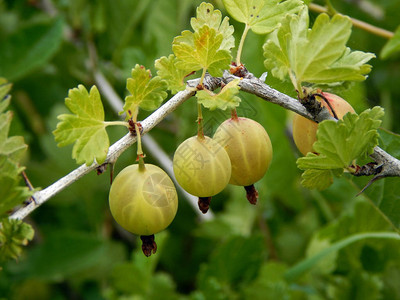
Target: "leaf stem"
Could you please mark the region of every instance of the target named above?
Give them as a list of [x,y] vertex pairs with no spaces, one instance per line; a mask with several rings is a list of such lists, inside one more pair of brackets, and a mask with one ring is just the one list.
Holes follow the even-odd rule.
[[236,108],[235,108],[231,110],[231,118],[232,120],[236,120],[237,122],[238,118],[237,112]]
[[[353,25],[354,26],[363,30],[371,33],[378,36],[389,39],[393,37],[394,33],[385,29],[375,26],[360,20],[353,18],[350,17],[351,21]],[[320,13],[327,13],[331,15],[331,10],[319,5],[310,2],[309,6],[310,10]]]
[[137,158],[139,162],[139,171],[144,171],[145,169],[144,158],[144,154],[142,149],[141,136],[140,130],[138,124],[137,126],[137,122],[134,123],[136,133],[137,135]]
[[238,48],[236,59],[237,66],[240,66],[241,64],[240,59],[241,61],[241,55],[245,39],[250,28],[251,27],[247,24],[245,24],[245,27],[241,37],[240,42]]
[[204,139],[203,122],[202,110],[201,105],[200,103],[197,103],[198,111],[198,116],[197,120],[198,126],[198,131],[197,135],[199,139]]
[[203,82],[206,74],[206,70],[208,69],[204,68],[203,69],[199,84],[201,86],[203,86]]
[[289,71],[289,76],[292,83],[299,96],[300,99],[303,99],[304,96],[300,82],[297,81],[295,75],[292,71]]
[[328,13],[333,15],[337,13],[336,9],[335,9],[330,0],[325,0],[327,8]]
[[105,121],[103,122],[105,126],[114,126],[118,125],[127,127],[128,129],[129,127],[129,126],[128,122],[122,121]]

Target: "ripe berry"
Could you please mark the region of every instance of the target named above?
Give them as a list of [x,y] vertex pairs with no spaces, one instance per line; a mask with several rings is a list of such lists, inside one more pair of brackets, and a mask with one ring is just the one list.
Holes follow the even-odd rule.
[[169,177],[163,170],[156,166],[151,164],[146,164],[144,170],[139,169],[139,164],[134,164],[123,169],[115,178],[112,183],[109,195],[109,203],[111,212],[115,220],[124,228],[134,234],[144,236],[150,236],[163,230],[170,224],[176,215],[178,204],[177,192],[173,183]]
[[246,118],[235,116],[223,122],[217,129],[213,138],[228,152],[232,167],[232,173],[229,183],[245,187],[248,192],[248,196],[251,196],[249,200],[252,204],[256,203],[258,194],[251,195],[251,193],[257,193],[253,186],[253,184],[261,179],[268,169],[272,159],[273,152],[271,142],[268,134],[261,124],[253,120]]
[[[313,145],[316,140],[316,135],[318,124],[313,121],[296,114],[293,119],[293,138],[296,145],[299,150],[303,155],[307,155],[308,152],[313,152]],[[324,92],[320,94],[322,94],[329,102],[336,114],[339,119],[342,119],[345,114],[349,112],[354,114],[355,112],[351,105],[346,101],[342,98],[336,95],[329,93]],[[331,115],[334,116],[334,115],[326,102],[316,96],[317,100],[319,100],[323,106],[327,108]]]
[[[194,136],[184,141],[177,149],[174,155],[173,162],[173,168],[176,179],[183,189],[191,194],[199,197],[199,206],[203,213],[207,212],[210,198],[223,190],[228,184],[231,174],[231,165],[229,157],[225,150],[216,142],[212,139],[206,136],[202,137]],[[203,207],[203,200],[206,202]]]

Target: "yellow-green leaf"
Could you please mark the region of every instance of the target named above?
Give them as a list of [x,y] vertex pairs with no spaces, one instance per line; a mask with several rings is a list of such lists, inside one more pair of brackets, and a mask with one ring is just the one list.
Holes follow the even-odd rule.
[[228,51],[235,46],[233,34],[234,30],[233,26],[229,24],[229,18],[225,17],[222,21],[222,13],[218,10],[214,10],[213,4],[203,2],[197,9],[197,14],[196,18],[192,18],[190,23],[194,31],[197,31],[205,25],[216,30],[216,32],[223,34],[223,40],[221,44],[220,48]]
[[247,25],[252,29],[252,31],[258,34],[266,34],[271,32],[279,26],[282,19],[288,14],[293,14],[299,11],[303,4],[301,0],[289,0],[285,1],[279,0],[223,0],[224,5],[231,16],[238,21]]
[[172,54],[167,57],[163,56],[155,61],[155,66],[157,70],[157,75],[161,77],[162,79],[166,81],[168,88],[171,92],[175,94],[179,91],[184,90],[186,86],[184,79],[190,72],[190,70],[181,69],[177,68],[176,64],[178,59]]
[[237,95],[239,92],[239,88],[238,84],[241,79],[235,79],[223,87],[219,93],[214,93],[210,91],[206,90],[197,91],[196,96],[199,104],[200,103],[205,107],[213,110],[217,108],[222,110],[229,109],[233,109],[240,105],[241,99]]
[[136,112],[139,107],[145,110],[149,110],[151,111],[156,109],[160,106],[162,102],[167,96],[167,83],[158,76],[152,78],[150,71],[145,69],[144,67],[137,64],[133,70],[132,68],[132,77],[127,79],[127,88],[131,95],[127,96],[125,99],[125,103],[123,107],[124,112],[126,112],[128,117]]
[[65,101],[66,105],[73,114],[63,114],[58,116],[59,122],[56,129],[53,133],[57,142],[59,147],[65,146],[70,144],[74,144],[72,152],[72,156],[78,164],[85,163],[89,165],[93,163],[95,159],[100,164],[105,161],[109,146],[109,141],[107,133],[105,129],[104,116],[104,110],[98,90],[95,86],[91,87],[90,94],[83,85],[79,85],[78,88],[70,89],[68,96]]
[[232,57],[228,51],[220,49],[223,39],[223,35],[216,32],[215,28],[211,28],[207,25],[203,25],[199,30],[194,33],[184,31],[181,36],[174,39],[173,48],[174,53],[179,60],[176,65],[182,69],[197,71],[201,69],[207,69],[212,76],[222,76],[222,70],[228,68]]
[[306,171],[303,175],[303,183],[309,188],[316,188],[321,189],[329,186],[329,180],[333,177],[329,173],[340,176],[344,169],[349,167],[352,163],[358,159],[364,159],[373,152],[374,147],[378,144],[378,134],[377,130],[381,123],[381,119],[384,113],[382,107],[375,107],[372,109],[367,109],[359,115],[347,113],[342,119],[336,122],[331,120],[325,120],[319,124],[317,134],[317,140],[312,147],[318,154],[312,153],[308,153],[306,157],[302,157],[297,160],[297,164],[299,168]]
[[331,18],[326,14],[320,14],[316,19],[311,30],[309,27],[309,20],[308,11],[305,6],[298,15],[291,15],[286,17],[282,22],[282,26],[275,32],[269,38],[264,45],[264,55],[265,59],[264,63],[267,69],[270,69],[273,75],[283,80],[289,77],[297,90],[304,82],[313,83],[331,83],[347,81],[360,81],[365,80],[366,76],[371,70],[371,66],[366,64],[371,58],[376,56],[371,53],[366,53],[359,51],[352,51],[345,46],[351,33],[351,22],[348,17],[337,14]]

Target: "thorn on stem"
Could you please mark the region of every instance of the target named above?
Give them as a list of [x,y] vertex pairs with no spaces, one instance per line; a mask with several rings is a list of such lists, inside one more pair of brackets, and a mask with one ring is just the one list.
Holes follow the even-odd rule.
[[[21,174],[23,178],[26,185],[30,191],[34,190],[34,188],[26,174],[25,171],[22,171]],[[34,197],[32,196],[31,196],[28,201],[25,202],[25,204],[28,204],[33,201],[33,202],[37,204],[37,203]]]
[[26,174],[25,171],[22,171],[21,174],[22,175],[26,185],[29,189],[29,190],[33,190],[34,188]]
[[362,194],[368,187],[372,185],[372,183],[373,183],[379,179],[386,177],[384,176],[374,176],[361,190],[360,192],[355,195],[358,196]]

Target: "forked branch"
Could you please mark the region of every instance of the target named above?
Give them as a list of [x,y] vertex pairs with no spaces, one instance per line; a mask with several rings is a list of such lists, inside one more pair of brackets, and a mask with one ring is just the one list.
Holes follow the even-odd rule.
[[[281,106],[286,109],[290,110],[307,118],[319,122],[329,119],[335,120],[326,109],[322,109],[317,115],[313,116],[306,109],[298,100],[293,98],[270,87],[261,80],[249,73],[243,78],[241,78],[239,85],[242,91],[253,94],[264,100]],[[36,192],[33,196],[34,200],[27,205],[20,208],[10,215],[9,219],[23,219],[42,204],[74,182],[101,166],[95,163],[90,166],[83,165],[79,167],[43,190]],[[188,88],[178,93],[147,118],[141,122],[143,129],[143,133],[147,133],[180,105],[195,94],[199,79],[188,81]],[[380,178],[389,177],[400,177],[400,161],[389,154],[377,146],[374,153],[370,156],[377,164],[381,166],[378,173],[373,176],[372,182]],[[128,148],[136,142],[136,137],[128,133],[110,147],[106,160],[103,164],[114,163],[121,154]],[[238,78],[226,71],[222,78],[217,78],[207,75],[204,83],[206,87],[212,90],[221,85],[221,82],[227,83]]]

